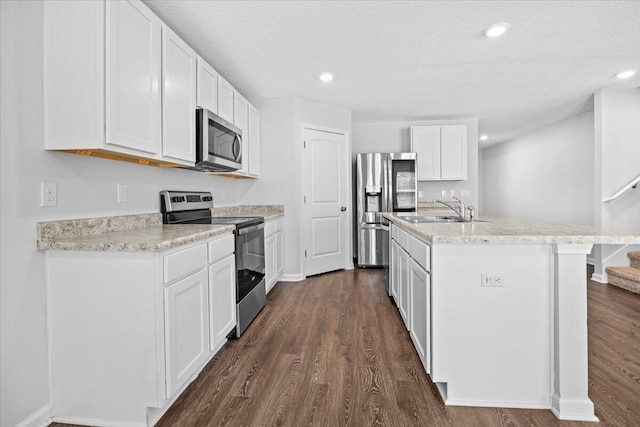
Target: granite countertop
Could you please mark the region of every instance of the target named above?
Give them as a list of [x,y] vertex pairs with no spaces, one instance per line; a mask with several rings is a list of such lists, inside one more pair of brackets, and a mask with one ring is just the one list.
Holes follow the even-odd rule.
[[[235,226],[229,225],[194,224],[176,225],[163,225],[161,213],[145,214],[40,222],[36,224],[36,246],[38,250],[95,251],[152,252],[159,252],[233,231]],[[212,216],[263,216],[267,222],[284,216],[284,205],[243,205],[241,206],[212,208]]]
[[495,244],[633,244],[640,243],[640,232],[603,229],[585,226],[564,224],[544,221],[487,216],[481,216],[477,219],[489,222],[451,223],[431,223],[415,224],[402,220],[397,216],[414,215],[425,215],[420,211],[419,214],[393,213],[384,214],[385,217],[403,229],[419,237],[429,243],[454,243]]
[[277,219],[284,216],[284,205],[239,205],[241,206],[221,207],[211,209],[211,215],[216,217],[231,216],[263,216],[265,221]]

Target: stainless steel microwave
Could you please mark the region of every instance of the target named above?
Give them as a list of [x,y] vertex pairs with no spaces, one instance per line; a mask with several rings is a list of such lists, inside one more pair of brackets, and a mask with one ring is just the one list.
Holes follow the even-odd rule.
[[215,172],[234,171],[242,168],[242,130],[210,111],[205,109],[196,109],[196,161],[194,169],[202,171]]

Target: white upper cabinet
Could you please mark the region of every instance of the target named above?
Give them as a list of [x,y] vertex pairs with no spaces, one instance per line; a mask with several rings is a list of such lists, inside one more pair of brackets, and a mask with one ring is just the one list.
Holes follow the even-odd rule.
[[261,167],[260,134],[260,112],[253,105],[249,104],[248,140],[249,144],[249,167],[248,174],[255,177],[260,177]]
[[167,26],[163,27],[162,61],[163,129],[163,156],[191,163],[195,162],[195,126],[197,54]]
[[218,113],[218,73],[208,64],[201,58],[199,56],[197,63],[198,63],[197,76],[197,104],[198,108],[206,109],[216,114]]
[[218,76],[218,110],[217,114],[224,119],[231,123],[235,123],[234,120],[234,99],[235,91],[233,87],[230,83],[225,80],[222,76]]
[[122,1],[114,2],[108,1],[106,7],[106,143],[158,154],[161,148],[161,117],[159,85],[161,49],[161,21],[145,6],[139,2]]
[[467,180],[467,125],[452,125],[450,126],[441,126],[440,130],[441,148],[441,178],[444,180]]
[[440,179],[440,128],[437,126],[420,126],[410,128],[411,140],[411,151],[418,154],[417,163],[418,161],[418,180],[436,180]]
[[249,109],[249,103],[244,97],[237,92],[235,92],[234,105],[234,125],[242,130],[242,168],[238,171],[244,174],[249,174],[249,163],[251,156],[249,148],[249,133],[248,129]]
[[418,181],[467,180],[467,125],[444,125],[442,126],[415,126],[410,128],[411,142],[411,151],[417,153]]

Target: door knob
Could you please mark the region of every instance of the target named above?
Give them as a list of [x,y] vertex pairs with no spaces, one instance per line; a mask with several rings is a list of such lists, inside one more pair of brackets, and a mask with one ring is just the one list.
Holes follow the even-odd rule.
[[340,210],[343,212],[347,210],[347,208],[343,206],[343,208],[342,206]]

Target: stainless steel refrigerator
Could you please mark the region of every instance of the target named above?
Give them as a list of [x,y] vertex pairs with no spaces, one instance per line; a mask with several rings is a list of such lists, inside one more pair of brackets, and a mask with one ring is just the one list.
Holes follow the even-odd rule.
[[358,153],[356,160],[356,187],[355,191],[356,215],[356,255],[358,267],[387,267],[389,258],[389,225],[387,220],[381,215],[385,212],[416,212],[417,202],[416,153]]

